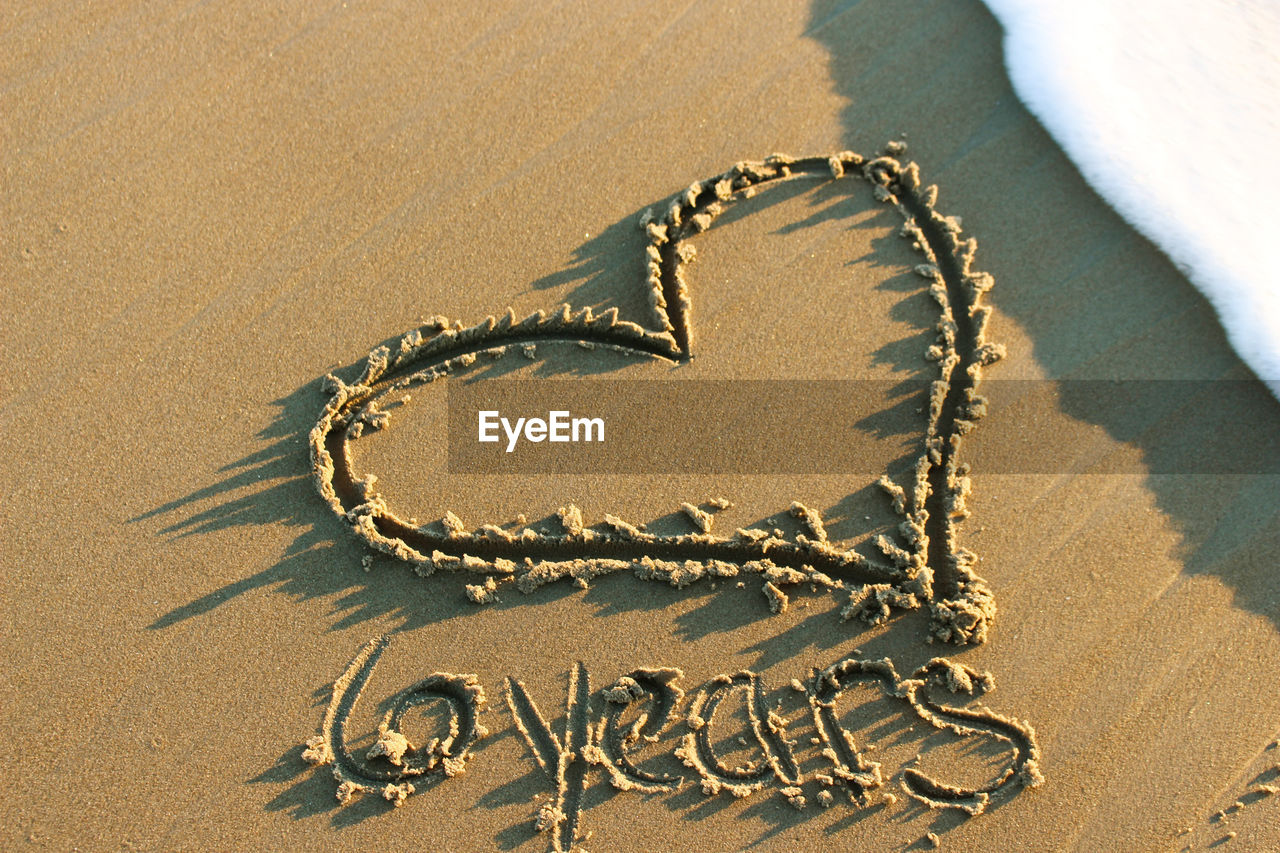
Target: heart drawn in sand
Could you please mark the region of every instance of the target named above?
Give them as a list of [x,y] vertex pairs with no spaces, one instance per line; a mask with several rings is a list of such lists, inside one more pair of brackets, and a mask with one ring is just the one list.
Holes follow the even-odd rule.
[[[423,577],[439,570],[462,571],[476,580],[466,587],[472,602],[485,604],[504,583],[526,592],[567,577],[584,587],[596,576],[625,571],[680,587],[706,579],[758,575],[773,611],[787,607],[787,588],[805,583],[845,597],[840,617],[879,625],[895,611],[928,607],[933,637],[958,644],[983,643],[996,611],[991,591],[974,570],[977,557],[959,544],[957,522],[967,516],[968,467],[959,460],[962,437],[976,426],[986,407],[977,392],[982,368],[1002,357],[1002,348],[984,339],[990,309],[979,303],[993,279],[970,268],[977,243],[960,237],[959,222],[936,211],[937,187],[922,187],[915,164],[842,152],[829,157],[793,158],[776,154],[760,162],[743,162],[708,180],[699,181],[638,222],[647,237],[647,289],[652,319],[645,325],[619,320],[616,308],[595,317],[590,309],[538,312],[519,321],[512,310],[469,327],[439,319],[371,352],[354,382],[326,377],[330,398],[309,438],[315,484],[335,515],[369,546],[405,562]],[[791,541],[764,530],[742,529],[727,537],[713,534],[692,505],[684,505],[698,532],[658,536],[611,514],[597,527],[586,526],[576,505],[560,508],[558,534],[484,524],[472,532],[450,511],[439,525],[420,525],[393,510],[376,488],[376,476],[355,472],[350,444],[365,431],[385,427],[388,416],[379,404],[390,395],[439,380],[479,359],[545,343],[573,343],[677,363],[689,360],[694,348],[694,312],[684,270],[695,254],[689,239],[706,230],[728,205],[763,188],[800,177],[868,181],[877,200],[891,205],[903,216],[902,236],[923,256],[916,268],[938,306],[937,336],[926,354],[939,370],[931,386],[924,437],[910,482],[878,481],[899,520],[896,536],[878,536],[879,561],[831,543],[818,512],[795,501],[788,510],[807,532]],[[434,697],[449,702],[457,729],[429,760],[373,775],[344,752],[341,727],[386,642],[375,639],[337,682],[322,736],[309,743],[308,760],[334,764],[342,798],[357,790],[379,790],[390,799],[402,801],[411,778],[459,771],[468,745],[482,733],[474,717],[484,695],[473,677],[438,675],[403,692],[390,716]],[[977,673],[939,658],[909,679],[899,679],[889,662],[843,661],[816,677],[810,695],[818,732],[831,735],[832,762],[851,790],[871,786],[864,761],[839,736],[829,709],[839,691],[859,679],[882,682],[887,693],[907,699],[922,718],[961,734],[979,728],[1014,743],[1017,755],[1000,787],[1015,773],[1034,785],[1037,752],[1029,726],[1004,718],[935,704],[925,697],[924,683],[934,677],[954,692],[971,692]],[[981,811],[986,792],[949,788],[918,773],[905,779],[910,793],[928,802]],[[673,706],[667,671],[636,670],[615,703],[652,699],[655,708]],[[582,747],[625,783],[631,774],[619,742],[586,734]],[[548,818],[559,850],[573,845],[577,821],[572,809],[558,807]],[[540,716],[521,713],[522,686],[512,681],[510,706],[530,745],[560,741],[528,734]],[[406,750],[390,717],[382,730],[379,755],[400,759]],[[748,672],[701,696],[694,706],[703,709],[726,689],[754,689]],[[756,731],[770,760],[780,751],[767,713]],[[700,750],[697,732],[689,734],[685,764],[698,768]],[[575,674],[570,693],[570,721],[576,692],[585,691],[585,672]],[[557,756],[537,754],[552,773]],[[717,768],[703,768],[704,789]],[[637,724],[631,739],[651,735]],[[663,783],[636,777],[636,785]]]
[[[359,377],[351,383],[327,376],[331,397],[309,438],[316,487],[336,515],[371,547],[404,561],[424,576],[441,569],[467,572],[486,581],[468,590],[480,601],[499,583],[513,583],[524,592],[569,576],[582,583],[609,572],[634,570],[638,577],[684,586],[702,578],[759,574],[774,609],[785,606],[785,588],[802,582],[849,593],[841,616],[879,623],[891,610],[930,606],[935,636],[957,643],[982,643],[996,609],[986,583],[974,573],[975,555],[959,545],[955,522],[966,515],[967,467],[957,459],[961,438],[983,414],[984,402],[977,394],[981,368],[1002,356],[1002,349],[983,338],[990,309],[978,303],[992,283],[990,276],[970,269],[976,242],[959,238],[957,222],[935,211],[936,187],[920,187],[917,167],[885,156],[870,161],[847,151],[834,156],[797,159],[776,155],[758,163],[740,163],[721,175],[692,185],[656,217],[647,211],[639,223],[648,235],[648,293],[654,321],[647,327],[617,319],[616,308],[594,317],[590,309],[539,312],[519,321],[511,311],[468,328],[452,328],[442,319],[404,335],[396,349],[381,346],[369,354]],[[819,513],[796,502],[789,509],[810,532],[793,543],[759,530],[743,530],[728,538],[704,532],[673,536],[656,536],[609,514],[603,531],[585,527],[579,510],[571,505],[559,511],[563,534],[549,535],[527,529],[516,535],[491,523],[469,532],[453,513],[445,514],[442,533],[404,520],[376,490],[376,477],[354,472],[350,441],[386,422],[380,399],[437,380],[485,355],[544,343],[578,342],[676,362],[689,359],[693,344],[692,304],[684,270],[694,253],[688,239],[708,229],[725,206],[756,189],[800,176],[866,179],[879,199],[896,207],[905,219],[902,233],[924,256],[917,269],[939,306],[938,336],[926,355],[939,365],[930,399],[927,430],[912,482],[903,485],[882,477],[880,483],[901,519],[899,542],[881,536],[876,544],[889,562],[879,563],[829,544]]]

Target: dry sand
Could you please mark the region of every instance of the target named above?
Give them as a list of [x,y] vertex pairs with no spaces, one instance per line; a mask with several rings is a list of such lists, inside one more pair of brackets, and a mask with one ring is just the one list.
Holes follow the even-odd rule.
[[[978,3],[823,3],[764,6],[571,5],[439,9],[141,5],[17,10],[3,21],[1,79],[0,417],[9,440],[0,528],[5,610],[3,849],[360,849],[412,841],[448,849],[653,849],[1266,849],[1280,846],[1280,730],[1278,406],[1231,353],[1206,304],[1174,268],[1098,200],[1011,94],[999,61],[999,29]],[[914,162],[961,237],[980,241],[972,267],[991,274],[989,336],[1006,348],[986,378],[1042,380],[1019,430],[1024,464],[935,477],[932,529],[911,501],[911,465],[927,443],[929,400],[886,391],[883,419],[851,426],[902,438],[886,464],[907,489],[898,503],[871,475],[457,475],[444,472],[443,387],[472,377],[928,380],[946,366],[932,269],[865,164],[825,157],[844,150]],[[564,342],[520,339],[500,361],[485,352],[367,413],[351,434],[354,474],[377,473],[363,495],[428,536],[439,556],[400,549],[369,507],[341,519],[317,492],[309,439],[337,382],[356,383],[370,348],[444,339],[436,314],[469,326],[512,307],[516,319],[564,303],[642,327],[647,356],[608,349],[619,341],[582,319]],[[648,208],[660,219],[692,184],[774,151],[823,156],[818,167],[747,198],[718,199],[714,179],[678,215],[698,253],[676,286],[675,249],[636,224]],[[1120,406],[1079,379],[1244,380],[1228,386],[1183,381]],[[1237,427],[1230,450],[1269,473],[1212,473],[1224,422]],[[958,455],[990,459],[1005,432],[977,425]],[[646,245],[658,251],[659,297],[646,281]],[[915,518],[935,546],[910,539]]]

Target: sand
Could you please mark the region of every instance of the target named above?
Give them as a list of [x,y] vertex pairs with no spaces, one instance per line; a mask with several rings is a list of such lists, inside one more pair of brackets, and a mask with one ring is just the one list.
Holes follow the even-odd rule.
[[[2,714],[9,793],[0,809],[0,847],[66,849],[362,849],[407,838],[446,849],[1126,849],[1265,849],[1279,845],[1280,714],[1273,696],[1280,662],[1280,478],[1274,438],[1280,407],[1231,352],[1207,305],[1174,267],[1103,205],[1014,98],[1000,65],[998,27],[978,3],[775,5],[408,8],[126,7],[17,10],[4,22],[0,287],[0,414],[9,440],[0,526],[6,625]],[[871,473],[464,474],[446,470],[447,386],[492,380],[874,380],[882,412],[848,425],[890,447]],[[1031,392],[975,399],[1008,379]],[[1100,395],[1099,380],[1145,393]]]

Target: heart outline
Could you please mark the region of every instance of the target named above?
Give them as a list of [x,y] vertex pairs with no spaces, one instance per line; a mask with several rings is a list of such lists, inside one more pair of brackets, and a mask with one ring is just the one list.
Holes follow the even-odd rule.
[[[991,308],[981,304],[981,295],[993,285],[992,276],[971,269],[977,241],[960,238],[959,221],[936,211],[937,186],[921,187],[918,167],[884,155],[871,160],[847,150],[828,157],[797,158],[776,154],[758,162],[743,162],[674,196],[659,218],[647,209],[638,222],[647,235],[647,288],[654,329],[618,319],[616,307],[596,317],[588,307],[574,313],[566,303],[555,315],[539,311],[519,321],[512,309],[467,328],[440,318],[401,337],[396,352],[383,345],[370,352],[357,379],[350,384],[330,374],[324,383],[330,397],[308,439],[314,483],[328,506],[366,545],[410,564],[423,577],[441,568],[484,575],[484,583],[466,587],[473,601],[488,601],[500,578],[527,592],[569,576],[583,587],[596,576],[626,569],[682,587],[701,578],[760,573],[772,610],[786,608],[785,586],[807,583],[850,592],[840,616],[880,624],[896,609],[914,609],[930,603],[932,636],[959,644],[984,642],[997,610],[990,588],[975,572],[977,555],[958,544],[957,520],[967,517],[968,466],[958,461],[961,439],[984,414],[985,402],[977,393],[982,368],[1004,356],[1003,347],[984,338]],[[608,532],[583,527],[580,510],[571,504],[558,512],[565,534],[555,536],[526,529],[517,536],[491,523],[470,534],[456,515],[446,512],[443,535],[398,517],[376,490],[376,475],[356,476],[351,464],[350,443],[368,427],[377,428],[387,421],[375,403],[385,393],[431,382],[475,361],[478,355],[546,342],[597,345],[678,363],[690,358],[692,342],[691,300],[683,269],[694,255],[685,240],[708,229],[725,204],[788,178],[858,176],[871,183],[876,200],[893,204],[905,221],[900,233],[926,258],[914,270],[929,281],[929,292],[939,307],[938,336],[925,355],[940,366],[931,388],[927,431],[909,490],[885,476],[879,481],[902,520],[898,527],[906,548],[881,535],[875,543],[893,565],[887,566],[829,544],[817,512],[794,502],[790,511],[811,531],[792,542],[739,530],[732,539],[704,532],[670,536],[652,535],[607,514]],[[851,584],[828,573],[852,574]]]

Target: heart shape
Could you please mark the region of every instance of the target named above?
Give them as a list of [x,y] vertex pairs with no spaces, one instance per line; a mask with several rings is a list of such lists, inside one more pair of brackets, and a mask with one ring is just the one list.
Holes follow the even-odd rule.
[[[958,461],[961,439],[984,413],[985,404],[977,392],[982,367],[1003,356],[1003,348],[984,339],[990,309],[979,303],[992,277],[970,269],[977,242],[960,239],[959,221],[936,212],[937,187],[921,185],[917,166],[884,156],[869,160],[849,151],[827,157],[794,158],[775,154],[760,162],[744,162],[675,196],[658,216],[647,210],[638,223],[648,236],[646,288],[653,322],[647,327],[618,319],[616,307],[596,317],[588,307],[575,313],[565,304],[558,313],[538,312],[519,321],[512,310],[467,328],[440,318],[403,336],[395,350],[383,345],[371,351],[354,383],[326,376],[330,398],[309,438],[315,484],[332,511],[372,548],[405,561],[424,577],[439,569],[460,570],[484,577],[466,588],[472,601],[489,601],[499,583],[514,582],[524,593],[568,576],[584,587],[594,576],[630,569],[639,577],[683,587],[702,578],[759,574],[773,610],[787,606],[786,587],[804,583],[849,593],[840,615],[878,625],[895,610],[930,605],[932,634],[955,643],[983,643],[995,614],[994,596],[974,570],[976,555],[958,544],[957,521],[967,516],[968,467]],[[924,256],[917,268],[939,308],[936,340],[925,355],[939,365],[929,398],[927,429],[912,481],[904,486],[884,476],[879,482],[900,518],[898,542],[880,535],[875,542],[888,564],[830,544],[819,513],[796,502],[789,509],[809,533],[788,541],[763,530],[738,530],[732,538],[702,532],[665,536],[650,533],[608,514],[604,530],[585,527],[577,506],[560,508],[561,535],[549,535],[526,528],[517,535],[492,523],[469,533],[455,514],[445,513],[442,533],[396,515],[376,488],[376,475],[358,476],[352,466],[351,441],[388,420],[378,403],[384,396],[443,378],[483,354],[500,355],[509,348],[551,342],[607,347],[637,356],[679,363],[689,359],[693,342],[692,305],[684,270],[694,253],[687,239],[706,230],[727,205],[764,187],[804,176],[868,181],[877,199],[893,205],[905,219],[900,233]]]

